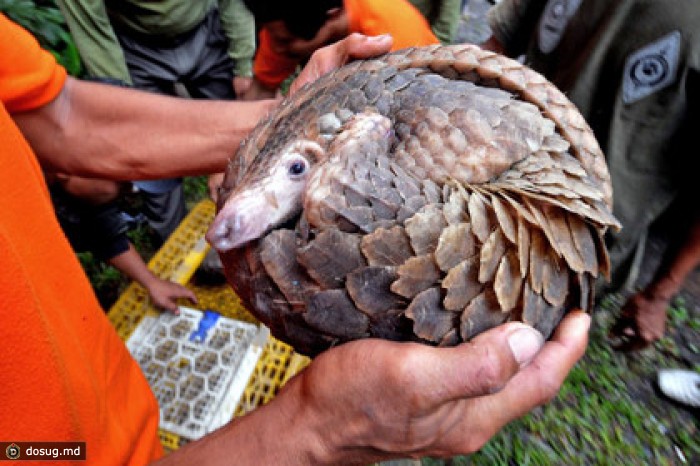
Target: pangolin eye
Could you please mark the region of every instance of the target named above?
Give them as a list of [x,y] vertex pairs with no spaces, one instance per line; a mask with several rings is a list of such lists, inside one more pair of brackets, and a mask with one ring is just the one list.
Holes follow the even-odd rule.
[[289,174],[295,177],[299,176],[305,173],[307,169],[307,162],[302,159],[297,159],[292,162],[289,166],[288,170]]

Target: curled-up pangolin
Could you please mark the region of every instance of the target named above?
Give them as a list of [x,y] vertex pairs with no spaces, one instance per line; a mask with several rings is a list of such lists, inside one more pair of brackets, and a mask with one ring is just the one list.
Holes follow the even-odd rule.
[[606,227],[619,227],[611,212],[611,188],[605,160],[586,122],[565,96],[538,74],[512,60],[468,45],[406,49],[377,59],[354,62],[301,89],[258,126],[230,162],[222,188],[218,214],[206,237],[221,255],[229,282],[254,314],[279,338],[312,355],[334,344],[365,337],[420,341],[436,345],[454,345],[506,320],[523,320],[548,336],[570,307],[592,308],[594,279],[610,270],[603,238]]

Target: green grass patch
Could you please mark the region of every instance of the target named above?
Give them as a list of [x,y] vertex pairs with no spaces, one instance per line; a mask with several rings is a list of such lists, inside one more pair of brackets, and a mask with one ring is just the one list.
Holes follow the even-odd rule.
[[[638,389],[630,389],[631,385],[640,386],[640,374],[630,368],[629,356],[614,352],[606,340],[606,328],[598,327],[593,330],[587,353],[571,372],[555,400],[507,426],[478,452],[470,456],[460,456],[447,461],[427,458],[423,460],[423,465],[542,465],[618,465],[622,466],[642,464],[667,465],[683,464],[681,456],[686,459],[686,464],[693,464],[691,458],[700,458],[700,433],[696,422],[679,420],[671,422],[675,417],[663,411],[676,409],[655,396],[650,379],[642,380],[648,389],[646,393],[639,393]],[[659,358],[658,354],[641,362],[649,374],[653,374]],[[659,407],[659,411],[649,408],[656,403]]]

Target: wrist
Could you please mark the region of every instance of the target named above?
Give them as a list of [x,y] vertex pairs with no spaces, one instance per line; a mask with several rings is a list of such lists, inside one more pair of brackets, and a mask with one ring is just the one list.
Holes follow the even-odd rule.
[[672,273],[667,273],[648,286],[644,292],[644,295],[649,299],[670,301],[680,290],[684,281],[675,277]]
[[149,270],[144,272],[142,276],[137,279],[146,290],[150,293],[157,284],[161,279]]
[[338,458],[336,453],[338,449],[333,447],[332,437],[334,432],[345,430],[339,427],[340,421],[326,427],[323,421],[324,417],[314,405],[313,401],[305,382],[305,374],[301,374],[289,381],[280,394],[280,417],[290,421],[291,425],[280,434],[286,447],[280,449],[285,452],[293,451],[297,453],[296,459],[300,465],[316,465],[337,464]]
[[[320,376],[328,381],[328,372],[316,372],[317,367],[312,366],[288,382],[280,394],[285,396],[287,402],[283,412],[283,418],[292,420],[294,426],[287,430],[286,434],[291,434],[287,444],[290,450],[299,452],[299,464],[320,465],[364,465],[390,458],[377,444],[376,432],[372,413],[364,410],[361,405],[356,405],[357,400],[343,400],[343,391],[348,388],[332,387],[319,380]],[[328,399],[328,389],[332,390],[332,399]],[[352,396],[362,396],[359,392]]]

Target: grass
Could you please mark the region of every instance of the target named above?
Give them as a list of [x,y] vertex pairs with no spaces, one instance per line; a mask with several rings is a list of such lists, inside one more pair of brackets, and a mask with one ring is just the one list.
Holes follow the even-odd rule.
[[[700,464],[700,430],[697,415],[662,398],[656,391],[653,381],[657,368],[684,365],[675,338],[677,331],[697,330],[700,318],[691,316],[683,300],[677,300],[669,310],[669,336],[650,349],[631,355],[621,354],[611,348],[606,338],[607,328],[617,307],[613,300],[606,300],[601,306],[600,315],[596,315],[589,345],[585,356],[570,373],[555,400],[509,425],[477,453],[468,457],[458,457],[447,461],[424,458],[423,464],[428,466],[445,465],[654,465]],[[691,351],[698,353],[699,333],[694,333]]]

